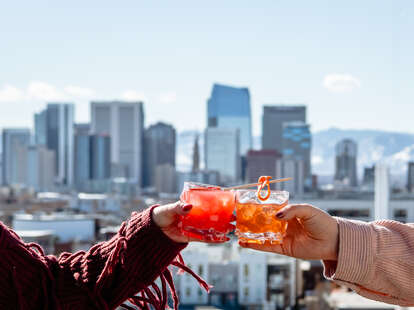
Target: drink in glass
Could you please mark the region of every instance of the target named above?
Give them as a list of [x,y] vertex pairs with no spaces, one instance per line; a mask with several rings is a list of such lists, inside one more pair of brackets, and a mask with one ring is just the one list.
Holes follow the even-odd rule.
[[263,244],[267,243],[272,244],[281,244],[287,228],[287,222],[276,218],[276,212],[288,204],[289,194],[287,191],[271,191],[270,196],[267,200],[263,201],[257,198],[257,192],[253,190],[239,190],[236,194],[236,213],[237,217],[236,228],[236,234],[241,241],[249,243]]
[[192,204],[192,209],[188,215],[182,217],[181,223],[183,233],[189,236],[203,240],[218,241],[222,241],[226,240],[226,234],[232,230],[230,223],[235,206],[235,193],[232,191],[226,191],[216,186],[189,182],[185,182],[183,191],[179,199],[185,203]]

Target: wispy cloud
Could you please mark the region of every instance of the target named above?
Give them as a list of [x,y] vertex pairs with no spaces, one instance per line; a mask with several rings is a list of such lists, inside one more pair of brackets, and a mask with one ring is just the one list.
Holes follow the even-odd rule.
[[361,83],[359,79],[349,74],[340,74],[334,73],[332,74],[327,74],[324,78],[323,82],[323,86],[327,89],[332,92],[339,93],[351,92],[353,90],[361,87]]
[[168,104],[175,103],[177,100],[177,94],[174,92],[168,92],[161,94],[159,97],[159,101],[162,103]]
[[15,102],[32,100],[35,101],[52,101],[61,100],[84,99],[90,99],[97,93],[92,89],[71,85],[69,85],[61,89],[49,83],[40,81],[31,81],[26,88],[19,88],[9,84],[6,84],[0,87],[0,102],[6,102],[11,103]]
[[14,102],[24,100],[25,96],[24,92],[21,90],[11,85],[7,84],[4,84],[0,89],[0,102]]
[[29,83],[26,93],[27,99],[32,99],[42,101],[64,100],[68,99],[67,98],[66,94],[62,91],[59,90],[54,86],[50,84],[43,82],[38,81],[34,81]]
[[72,96],[82,98],[90,98],[94,97],[96,93],[94,90],[87,88],[71,85],[68,86],[64,88],[64,90],[66,93]]
[[121,99],[128,101],[142,101],[146,102],[147,100],[147,99],[144,93],[133,90],[125,90],[121,95]]

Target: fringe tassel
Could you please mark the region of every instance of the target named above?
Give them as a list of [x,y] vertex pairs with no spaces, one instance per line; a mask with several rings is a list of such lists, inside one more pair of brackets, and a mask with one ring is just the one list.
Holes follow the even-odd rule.
[[[139,294],[141,296],[131,296],[127,301],[139,309],[149,310],[151,305],[154,310],[162,310],[169,309],[168,302],[168,298],[167,285],[169,288],[173,301],[173,309],[178,310],[179,301],[176,289],[174,284],[171,270],[167,267],[161,274],[159,278],[161,283],[161,288],[154,282],[147,288],[143,289]],[[180,253],[171,264],[179,268],[178,272],[179,274],[187,272],[195,278],[204,289],[208,292],[212,287],[204,280],[185,265],[184,261]],[[122,304],[121,306],[128,310],[135,310],[137,309],[126,304]]]

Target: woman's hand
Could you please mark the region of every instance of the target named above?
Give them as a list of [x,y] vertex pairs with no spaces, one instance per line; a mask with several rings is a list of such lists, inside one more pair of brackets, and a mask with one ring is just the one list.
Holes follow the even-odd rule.
[[214,243],[220,243],[230,240],[227,237],[226,240],[202,240],[187,236],[188,235],[183,234],[179,226],[178,225],[180,221],[180,216],[184,216],[188,214],[192,209],[192,205],[183,203],[179,201],[174,203],[166,205],[161,206],[154,208],[152,216],[155,223],[170,239],[174,241],[183,243],[193,241]]
[[300,204],[296,205],[289,205],[280,210],[276,215],[277,219],[288,220],[288,226],[286,234],[281,245],[263,245],[243,243],[239,242],[242,247],[281,254],[302,259],[308,259],[337,260],[338,256],[338,225],[335,219],[324,211],[307,204]]

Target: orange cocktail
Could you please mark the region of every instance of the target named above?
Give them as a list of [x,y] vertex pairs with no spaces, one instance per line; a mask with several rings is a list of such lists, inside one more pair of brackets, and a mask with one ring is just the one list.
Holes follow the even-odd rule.
[[193,207],[190,213],[182,218],[182,231],[189,236],[203,240],[218,241],[224,241],[226,238],[226,234],[232,230],[232,225],[230,224],[235,206],[235,195],[233,191],[223,191],[220,187],[195,183],[185,182],[183,191],[180,197],[180,201],[191,204]]
[[287,227],[287,222],[282,220],[278,220],[275,215],[280,209],[288,204],[289,193],[285,191],[271,191],[270,196],[267,200],[263,201],[257,198],[257,192],[253,190],[239,190],[236,195],[236,212],[237,216],[236,229],[236,234],[239,238],[239,240],[250,243],[264,244],[265,243],[275,244],[282,243]]

